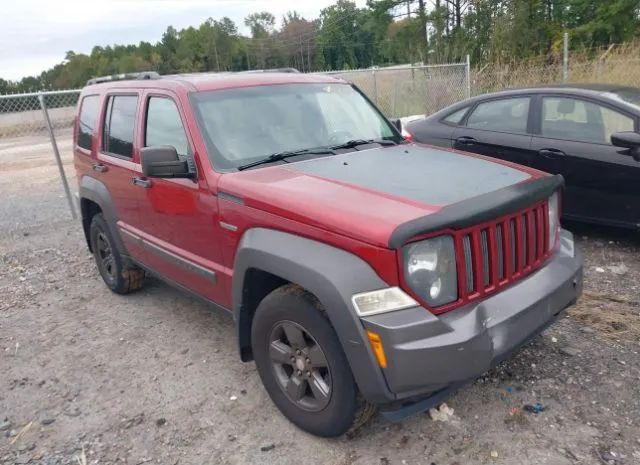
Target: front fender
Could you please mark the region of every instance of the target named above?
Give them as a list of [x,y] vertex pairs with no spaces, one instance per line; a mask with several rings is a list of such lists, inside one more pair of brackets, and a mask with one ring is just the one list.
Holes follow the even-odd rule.
[[232,289],[234,319],[236,324],[240,349],[251,346],[250,333],[251,313],[243,303],[243,291],[245,284],[245,276],[248,270],[254,268],[270,273],[300,286],[315,295],[323,306],[337,334],[361,392],[367,400],[377,403],[387,402],[394,399],[376,362],[362,325],[351,303],[351,298],[353,294],[389,287],[367,263],[353,254],[317,241],[270,229],[254,228],[245,232],[236,253]]

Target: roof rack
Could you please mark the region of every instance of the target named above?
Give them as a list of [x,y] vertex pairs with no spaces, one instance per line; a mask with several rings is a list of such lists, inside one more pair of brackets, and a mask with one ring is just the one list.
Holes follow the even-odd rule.
[[260,69],[240,71],[240,73],[299,73],[301,72],[297,69],[292,67],[286,67],[284,68],[261,69]]
[[141,80],[160,79],[161,76],[155,71],[147,71],[143,72],[131,73],[126,73],[107,76],[93,78],[88,80],[86,84],[87,86],[106,82],[128,80]]

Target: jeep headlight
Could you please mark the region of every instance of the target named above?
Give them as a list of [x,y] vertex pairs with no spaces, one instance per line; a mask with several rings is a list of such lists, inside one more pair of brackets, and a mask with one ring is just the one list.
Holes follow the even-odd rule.
[[456,261],[454,241],[451,236],[445,235],[409,244],[403,248],[403,256],[405,280],[414,292],[428,305],[434,307],[440,306],[457,300],[458,296]]
[[549,240],[548,245],[548,249],[551,250],[554,246],[556,242],[557,236],[559,229],[559,200],[558,193],[556,192],[550,196],[548,202],[548,236]]

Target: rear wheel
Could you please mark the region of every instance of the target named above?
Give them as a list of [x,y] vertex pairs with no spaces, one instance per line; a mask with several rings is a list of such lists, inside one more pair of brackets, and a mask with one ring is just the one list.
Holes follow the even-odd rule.
[[[286,285],[272,292],[259,305],[252,323],[252,348],[258,371],[265,387],[274,403],[288,419],[301,428],[313,434],[327,437],[340,435],[361,424],[374,412],[371,406],[360,401],[357,388],[345,356],[334,330],[314,297],[295,285]],[[363,418],[363,409],[367,418]]]
[[103,215],[100,213],[95,215],[92,219],[90,227],[90,238],[92,251],[100,274],[107,286],[114,292],[121,294],[126,294],[141,288],[143,283],[144,275],[144,271],[137,267],[125,263],[114,244],[113,238]]

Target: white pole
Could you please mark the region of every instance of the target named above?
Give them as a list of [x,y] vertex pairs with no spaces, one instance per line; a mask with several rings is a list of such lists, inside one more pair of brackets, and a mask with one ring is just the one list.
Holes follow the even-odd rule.
[[569,46],[569,37],[567,32],[565,32],[564,35],[563,59],[563,82],[568,81],[569,77],[569,56],[568,52]]
[[466,97],[469,98],[471,97],[471,89],[470,68],[470,56],[468,53],[466,56]]

